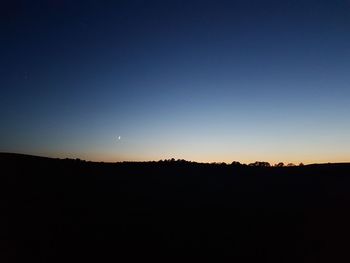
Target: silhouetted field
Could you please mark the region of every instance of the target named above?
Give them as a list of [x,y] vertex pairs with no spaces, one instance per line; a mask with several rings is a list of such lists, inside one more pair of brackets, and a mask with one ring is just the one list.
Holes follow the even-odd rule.
[[259,262],[348,262],[350,250],[350,164],[307,165],[300,167],[254,167],[234,165],[213,165],[182,162],[126,163],[115,164],[44,158],[13,154],[0,154],[1,174],[1,190],[2,224],[6,230],[2,244],[3,252],[1,258],[13,262],[59,262],[92,260],[96,262],[126,262],[147,260],[167,262],[191,261],[195,262],[208,261],[216,262],[220,261],[241,262],[252,260]]

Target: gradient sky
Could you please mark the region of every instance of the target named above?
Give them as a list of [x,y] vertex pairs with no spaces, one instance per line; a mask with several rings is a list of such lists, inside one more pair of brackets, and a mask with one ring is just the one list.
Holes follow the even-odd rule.
[[140,160],[155,160],[171,158],[210,162],[219,161],[231,162],[235,160],[248,163],[259,160],[272,162],[350,162],[350,1],[296,1],[263,1],[257,0],[223,1],[93,1],[47,0],[43,1],[1,1],[0,8],[0,72],[1,82],[0,111],[0,151],[107,161]]

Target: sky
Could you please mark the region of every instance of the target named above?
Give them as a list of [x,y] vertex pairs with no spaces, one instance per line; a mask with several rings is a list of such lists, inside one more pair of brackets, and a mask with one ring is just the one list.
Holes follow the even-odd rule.
[[203,162],[227,162],[238,161],[246,163],[260,161],[293,163],[350,162],[350,1],[341,0],[317,1],[298,0],[274,1],[245,0],[237,1],[132,1],[81,1],[59,0],[35,1],[7,1],[0,3],[0,81],[0,151],[59,157],[78,158],[97,161],[142,161],[174,158]]

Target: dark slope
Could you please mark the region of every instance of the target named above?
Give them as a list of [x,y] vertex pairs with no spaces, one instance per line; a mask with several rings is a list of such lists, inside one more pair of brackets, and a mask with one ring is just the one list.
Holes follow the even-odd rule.
[[121,262],[150,259],[164,262],[175,261],[234,261],[242,262],[250,260],[268,262],[347,262],[350,233],[350,164],[330,164],[283,168],[260,168],[241,166],[210,165],[189,163],[131,163],[113,164],[54,159],[14,154],[0,154],[1,176],[1,188],[2,224],[5,234],[2,243],[2,258],[14,262],[54,262],[91,260],[100,262],[121,260]]

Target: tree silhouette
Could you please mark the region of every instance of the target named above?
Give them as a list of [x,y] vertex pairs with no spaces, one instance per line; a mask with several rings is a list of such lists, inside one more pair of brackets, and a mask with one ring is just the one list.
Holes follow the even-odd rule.
[[257,162],[251,163],[250,162],[249,166],[260,167],[269,167],[271,166],[269,162],[255,161]]
[[242,166],[242,164],[241,163],[237,161],[233,161],[231,164],[231,166]]

